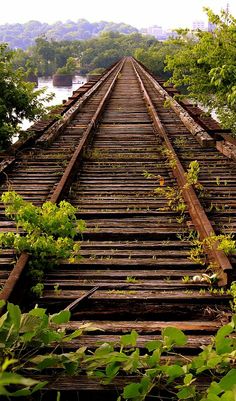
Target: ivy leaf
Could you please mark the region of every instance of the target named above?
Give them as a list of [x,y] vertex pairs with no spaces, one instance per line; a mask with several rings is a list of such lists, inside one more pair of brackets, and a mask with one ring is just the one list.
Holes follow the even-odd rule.
[[8,372],[4,372],[0,373],[0,378],[1,386],[4,386],[12,384],[16,384],[23,385],[29,387],[34,385],[38,383],[38,381],[30,378],[26,378],[16,373]]
[[11,320],[12,322],[12,324],[15,329],[15,331],[18,331],[20,326],[21,315],[21,311],[18,305],[15,305],[11,303],[8,303],[7,305],[7,309]]
[[172,382],[175,379],[183,375],[184,373],[184,371],[182,367],[178,365],[172,365],[170,366],[164,366],[163,365],[162,370],[167,376],[168,374],[169,378],[168,383]]
[[148,350],[150,352],[155,351],[153,350],[160,349],[162,346],[162,342],[159,340],[153,340],[148,342],[147,342],[145,346]]
[[168,347],[173,346],[171,345],[184,346],[187,342],[187,338],[184,333],[180,330],[174,327],[166,327],[162,332],[163,337],[164,341],[164,345]]
[[217,395],[221,393],[222,391],[221,386],[220,388],[219,384],[214,381],[210,384],[210,388],[208,389],[208,393],[214,394]]
[[153,353],[147,360],[148,366],[152,367],[150,368],[157,366],[158,363],[159,365],[161,354],[161,353],[159,349],[156,349]]
[[51,322],[56,323],[54,324],[59,324],[68,323],[70,319],[71,315],[71,312],[67,310],[62,310],[57,314],[51,315],[50,318]]
[[116,361],[112,362],[112,363],[107,365],[106,368],[106,374],[110,379],[114,378],[119,371],[120,367],[120,363]]
[[130,399],[138,397],[142,394],[140,394],[140,390],[141,386],[140,383],[132,383],[125,386],[122,396],[126,399]]
[[46,381],[42,381],[44,382],[40,382],[34,386],[34,387],[31,392],[31,394],[36,393],[34,392],[41,390],[44,386],[45,388],[45,386],[48,382]]
[[[51,356],[38,356],[40,357],[36,357],[30,361],[36,363],[37,367],[37,369],[42,370],[46,369],[47,368],[55,366],[55,365],[58,361],[58,358]],[[39,361],[37,364],[37,360]]]
[[184,378],[184,384],[186,385],[190,385],[192,382],[193,381],[197,379],[193,379],[193,376],[190,372],[188,375],[187,373],[185,377]]
[[196,392],[195,387],[196,386],[187,386],[189,387],[185,387],[180,390],[177,394],[178,399],[187,399],[192,398],[194,397]]
[[6,320],[8,316],[8,312],[7,312],[1,316],[0,319],[0,329],[3,327]]
[[222,389],[223,390],[228,391],[226,390],[231,390],[236,387],[236,369],[232,369],[220,380],[219,385]]
[[231,324],[227,324],[219,329],[216,335],[215,340],[216,350],[218,354],[222,354],[224,353],[231,352],[232,350],[232,343],[233,343],[232,339],[225,337],[227,336],[233,332],[234,330]]
[[23,314],[21,318],[20,326],[19,331],[21,333],[33,332],[38,329],[40,322],[40,318],[37,316],[33,316],[29,314]]
[[0,309],[4,307],[2,306],[4,306],[6,302],[4,300],[0,300]]
[[136,346],[137,339],[138,337],[138,333],[134,330],[132,330],[130,334],[124,335],[122,336],[120,341],[121,345],[125,346],[129,345],[134,346]]
[[235,398],[234,391],[226,391],[221,397],[221,401],[235,401]]
[[83,333],[81,329],[78,329],[74,331],[73,332],[62,339],[62,341],[68,342],[75,338],[76,338],[82,335],[82,333]]
[[112,351],[113,353],[114,349],[111,344],[107,343],[103,343],[99,348],[97,348],[94,354],[94,355],[99,356],[104,356],[109,355]]

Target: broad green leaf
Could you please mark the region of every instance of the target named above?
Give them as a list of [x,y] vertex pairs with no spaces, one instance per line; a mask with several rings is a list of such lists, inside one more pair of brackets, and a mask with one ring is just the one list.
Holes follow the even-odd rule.
[[163,331],[162,333],[164,341],[164,344],[168,347],[174,345],[180,346],[184,346],[187,342],[187,338],[184,333],[180,330],[174,327],[166,327]]
[[29,396],[31,393],[30,389],[26,388],[22,388],[24,389],[17,390],[13,392],[12,392],[8,395],[11,395],[13,397],[22,397]]
[[73,339],[78,337],[82,335],[83,331],[80,329],[78,329],[76,330],[70,334],[64,337],[63,340],[64,341],[71,341]]
[[219,384],[222,389],[223,390],[227,391],[228,390],[233,390],[231,389],[236,388],[236,369],[232,369],[220,380]]
[[71,312],[67,310],[63,310],[56,314],[50,316],[50,321],[56,324],[61,324],[70,322],[69,321],[71,316]]
[[213,393],[209,393],[207,397],[207,401],[220,401],[221,399],[219,396]]
[[97,348],[94,354],[97,358],[97,356],[101,356],[110,355],[110,353],[114,351],[114,349],[112,345],[108,343],[104,343],[98,348]]
[[59,342],[61,341],[63,337],[63,333],[54,331],[52,330],[44,330],[44,331],[40,333],[40,335],[39,339],[43,345],[44,344],[47,345],[52,343],[53,342]]
[[5,314],[0,317],[0,330],[2,328],[8,316],[8,312],[5,313]]
[[165,374],[169,376],[170,380],[169,378],[168,383],[181,376],[184,374],[184,371],[182,367],[178,365],[171,365],[169,366],[163,366],[162,369]]
[[7,309],[9,313],[9,315],[11,319],[11,321],[14,327],[15,331],[18,331],[20,326],[21,315],[21,311],[18,305],[15,305],[11,303],[8,303],[7,305]]
[[156,349],[153,353],[147,360],[148,366],[152,367],[150,368],[157,366],[158,363],[159,365],[161,354],[161,353],[159,349]]
[[137,339],[138,337],[138,333],[134,330],[132,330],[130,334],[124,335],[121,337],[120,341],[121,345],[126,346],[130,345],[132,346],[136,346]]
[[4,300],[0,300],[0,309],[4,307],[2,306],[4,306],[6,302]]
[[48,382],[47,381],[43,381],[41,382],[40,382],[34,386],[34,387],[31,391],[32,394],[35,393],[35,392],[40,390],[44,387],[45,387]]
[[207,366],[209,369],[213,369],[214,368],[220,363],[222,359],[221,357],[216,355],[217,356],[212,355],[212,356],[207,362]]
[[140,396],[140,390],[141,386],[140,383],[132,383],[125,386],[122,396],[123,394],[124,399],[131,399]]
[[4,386],[12,384],[17,384],[29,387],[34,385],[38,383],[38,381],[30,378],[26,378],[16,373],[8,372],[3,372],[1,373],[0,374],[0,382],[2,386]]
[[186,374],[184,378],[184,384],[186,385],[190,385],[193,380],[196,380],[192,378],[194,377],[193,376],[190,372],[189,374]]
[[222,354],[224,353],[231,352],[232,350],[232,343],[233,343],[232,339],[226,337],[234,331],[234,329],[231,324],[229,324],[220,328],[217,333],[215,339],[216,350],[218,354]]
[[208,393],[215,394],[215,395],[219,395],[222,391],[222,390],[219,384],[214,381],[213,382],[212,381],[208,390]]
[[46,369],[47,368],[55,366],[58,362],[58,358],[55,356],[45,356],[44,359],[37,364],[37,369],[42,370]]
[[41,320],[38,316],[34,316],[29,314],[23,314],[21,318],[20,326],[19,331],[21,333],[33,332],[37,330],[41,321]]
[[148,350],[150,352],[154,351],[154,350],[162,348],[162,342],[158,340],[154,340],[147,342],[145,346]]
[[63,364],[65,368],[67,374],[71,375],[75,374],[78,369],[78,362],[74,361],[69,361]]
[[112,363],[107,365],[106,368],[106,374],[107,376],[112,378],[115,377],[118,372],[120,368],[120,363],[115,361],[113,362]]
[[229,391],[231,390],[227,391],[221,396],[221,400],[224,401],[235,401],[235,392],[233,391]]
[[195,386],[187,386],[189,387],[185,387],[182,389],[177,393],[177,397],[180,399],[185,399],[192,398],[194,397],[196,392],[195,390]]

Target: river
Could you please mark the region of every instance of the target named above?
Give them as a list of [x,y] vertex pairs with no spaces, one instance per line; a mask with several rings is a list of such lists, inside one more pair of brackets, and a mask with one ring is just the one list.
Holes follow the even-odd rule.
[[[67,100],[69,96],[71,96],[73,91],[74,91],[84,84],[87,80],[85,76],[75,76],[73,80],[73,83],[71,87],[57,87],[53,86],[52,78],[42,77],[40,77],[38,83],[38,87],[35,89],[39,89],[46,88],[46,93],[54,93],[54,98],[47,104],[50,106],[61,104],[64,99]],[[21,126],[22,129],[25,130],[31,126],[33,124],[27,120],[24,120]],[[14,138],[14,142],[18,139],[16,138],[18,137]]]

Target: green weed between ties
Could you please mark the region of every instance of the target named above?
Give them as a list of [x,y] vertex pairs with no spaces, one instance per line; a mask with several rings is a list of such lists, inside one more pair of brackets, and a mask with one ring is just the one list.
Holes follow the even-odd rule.
[[32,203],[24,201],[22,197],[15,192],[7,192],[2,195],[1,199],[5,207],[5,215],[16,222],[16,232],[8,232],[0,234],[0,246],[4,248],[13,248],[18,256],[21,252],[28,252],[32,257],[29,263],[29,272],[34,284],[32,290],[39,297],[42,293],[43,289],[42,278],[43,280],[44,271],[54,267],[63,259],[69,259],[70,263],[81,258],[79,253],[80,249],[80,244],[74,240],[77,234],[82,234],[85,229],[85,222],[82,220],[77,220],[75,215],[76,209],[68,202],[62,201],[57,205],[51,202],[46,202],[40,207],[34,206]]
[[[157,398],[162,397],[161,393],[165,390],[165,396],[173,400],[220,401],[235,401],[236,381],[236,369],[234,368],[236,360],[236,315],[234,315],[231,322],[221,327],[209,345],[203,345],[198,355],[190,358],[181,355],[178,350],[185,346],[187,342],[187,337],[182,331],[174,327],[165,327],[158,338],[147,342],[144,346],[142,354],[137,346],[138,336],[137,332],[133,330],[128,334],[121,336],[118,344],[104,343],[92,351],[83,346],[72,352],[63,352],[66,343],[82,335],[86,332],[100,330],[88,323],[80,326],[77,330],[67,333],[65,328],[70,319],[70,311],[62,311],[53,315],[48,315],[44,309],[36,307],[27,313],[22,313],[19,306],[8,303],[6,313],[0,318],[0,395],[8,397],[26,396],[42,389],[47,384],[34,379],[38,374],[43,373],[50,377],[58,372],[73,375],[85,374],[89,377],[97,378],[104,385],[111,383],[119,375],[130,375],[135,376],[135,382],[126,384],[118,400],[125,400],[142,401],[150,394]],[[206,387],[197,388],[203,379]],[[45,351],[50,345],[50,352]],[[1,301],[0,308],[5,304]]]

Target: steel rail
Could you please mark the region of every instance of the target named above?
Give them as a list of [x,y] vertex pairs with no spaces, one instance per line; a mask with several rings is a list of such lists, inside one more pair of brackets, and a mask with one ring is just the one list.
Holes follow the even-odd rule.
[[[111,94],[112,90],[121,71],[123,67],[125,59],[122,59],[122,61],[118,63],[118,68],[116,73],[103,98],[99,104],[97,109],[92,118],[87,128],[83,134],[78,146],[73,154],[67,167],[66,168],[64,173],[56,187],[53,193],[49,199],[52,203],[56,203],[60,201],[63,197],[70,186],[74,176],[76,175],[78,166],[83,152],[86,147],[90,138],[92,132],[96,127],[98,123],[105,106]],[[6,281],[2,290],[0,294],[0,299],[7,301],[10,297],[16,285],[30,258],[30,254],[23,252],[20,256]]]
[[163,87],[158,83],[152,74],[151,75],[141,63],[137,63],[136,59],[133,59],[146,75],[148,75],[149,79],[152,84],[164,99],[168,101],[168,103],[172,109],[180,119],[189,131],[196,139],[202,147],[215,147],[215,139],[204,130],[189,114]]
[[66,127],[73,119],[80,109],[84,104],[101,86],[117,68],[120,63],[124,63],[124,59],[115,64],[115,66],[108,71],[104,76],[102,76],[100,80],[87,91],[85,93],[68,111],[64,113],[62,118],[54,123],[40,138],[36,140],[36,144],[41,147],[47,146],[53,142],[56,138]]
[[[147,91],[140,75],[132,60],[133,67],[143,93],[146,104],[153,121],[154,126],[158,134],[162,136],[167,148],[171,153],[175,161],[175,166],[172,167],[173,173],[177,180],[178,185],[182,192],[183,197],[188,207],[188,209],[194,225],[199,234],[201,240],[204,240],[212,236],[216,235],[212,226],[204,210],[192,185],[187,182],[186,173],[168,137],[168,135],[156,111],[152,101]],[[231,262],[224,252],[218,249],[219,244],[217,240],[211,249],[206,248],[205,250],[208,257],[209,261],[214,262],[219,268],[219,280],[218,284],[223,286],[227,285],[227,277],[226,270],[231,270],[232,268]],[[150,80],[149,74],[142,70],[146,77]]]
[[[9,169],[9,168],[13,167],[17,160],[17,152],[22,152],[29,146],[29,142],[33,145],[42,148],[49,146],[67,126],[85,103],[100,87],[115,70],[119,62],[110,67],[107,72],[102,75],[98,82],[97,82],[80,97],[79,100],[75,101],[71,107],[66,111],[62,114],[60,120],[54,121],[43,133],[30,136],[30,137],[23,141],[19,140],[9,149],[10,154],[0,163],[0,179],[3,180],[4,179],[4,175]],[[16,155],[12,156],[10,155],[13,150]]]

